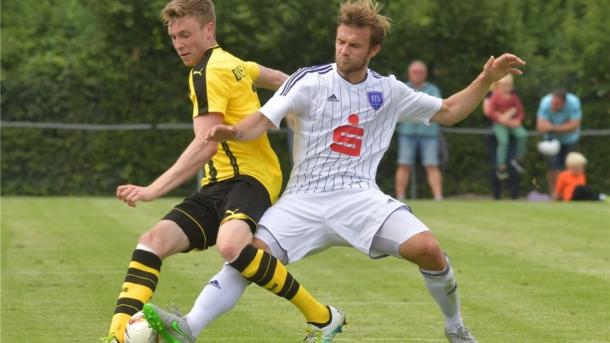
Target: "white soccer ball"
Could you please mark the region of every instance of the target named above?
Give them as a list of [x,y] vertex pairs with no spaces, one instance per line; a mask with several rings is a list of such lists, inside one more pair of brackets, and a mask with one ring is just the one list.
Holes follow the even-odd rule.
[[542,141],[538,143],[537,147],[539,152],[543,155],[547,157],[552,157],[558,154],[560,150],[560,142],[556,139],[552,139],[554,140],[546,141]]
[[141,311],[133,315],[130,319],[126,328],[124,336],[125,343],[159,343],[160,339],[158,336],[149,325],[144,316],[144,313]]

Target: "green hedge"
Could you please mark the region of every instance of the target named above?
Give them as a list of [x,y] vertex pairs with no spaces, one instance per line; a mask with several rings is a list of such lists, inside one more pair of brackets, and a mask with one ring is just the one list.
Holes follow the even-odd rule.
[[[29,1],[4,1],[1,13],[1,112],[3,121],[20,121],[110,124],[183,122],[190,120],[186,81],[187,70],[176,56],[158,15],[167,0],[97,1],[65,0],[39,0],[34,9]],[[527,128],[533,128],[535,108],[540,97],[558,85],[567,87],[581,97],[585,106],[583,128],[610,128],[610,29],[605,15],[610,12],[610,2],[606,0],[495,0],[491,1],[386,0],[384,13],[393,19],[393,28],[380,53],[372,62],[372,67],[380,73],[402,76],[409,61],[416,58],[428,61],[431,80],[447,95],[464,87],[477,75],[488,56],[510,51],[522,56],[528,63],[523,77],[516,78],[516,86],[528,110]],[[116,185],[125,182],[147,184],[172,163],[193,135],[187,131],[90,132],[1,128],[1,194],[112,194]],[[335,30],[334,19],[340,0],[262,0],[258,1],[224,0],[216,2],[218,21],[217,36],[221,45],[236,55],[291,73],[298,67],[332,61]],[[451,157],[445,173],[445,188],[448,194],[468,192],[488,193],[487,160],[482,136],[447,135]],[[581,148],[591,159],[589,182],[607,190],[610,186],[604,167],[609,159],[607,138],[583,138]],[[391,192],[396,152],[394,144],[381,166],[378,180],[384,190]],[[273,134],[272,139],[287,172],[286,137]],[[528,158],[532,176],[539,178],[544,168],[543,161],[532,152]],[[478,112],[459,125],[465,127],[483,127],[487,125]],[[175,194],[188,194],[194,182],[177,190]],[[530,187],[530,181],[523,179],[523,189]],[[422,192],[427,192],[426,182],[421,182]]]
[[[113,195],[116,186],[125,182],[146,185],[173,163],[192,138],[192,132],[185,130],[111,131],[94,132],[82,131],[66,131],[51,129],[34,129],[2,128],[2,171],[1,187],[3,195]],[[485,136],[477,135],[445,134],[449,148],[449,160],[444,169],[444,188],[447,195],[469,193],[490,194],[489,177],[490,169],[485,144]],[[602,190],[610,190],[610,181],[607,164],[610,148],[607,137],[583,137],[578,148],[589,158],[588,178],[590,185]],[[534,183],[546,190],[545,171],[546,163],[534,148],[538,138],[531,138],[529,144],[530,148],[527,158],[528,173],[521,180],[521,191],[535,190]],[[393,194],[394,171],[396,166],[396,138],[380,165],[377,181],[384,191]],[[285,134],[270,134],[273,147],[280,157],[285,184],[291,167]],[[196,181],[192,180],[174,192],[173,195],[187,195],[195,189]],[[421,197],[430,197],[424,174],[419,174],[419,193]]]

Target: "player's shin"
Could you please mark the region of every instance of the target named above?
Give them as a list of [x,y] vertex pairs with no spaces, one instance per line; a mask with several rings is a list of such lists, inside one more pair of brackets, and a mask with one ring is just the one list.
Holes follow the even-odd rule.
[[463,326],[460,310],[460,302],[457,290],[457,284],[454,273],[448,258],[446,258],[447,263],[444,271],[432,271],[420,270],[429,292],[438,304],[445,318],[445,325],[446,329],[451,329]]
[[228,265],[224,265],[220,272],[211,278],[209,282],[200,293],[191,310],[185,317],[188,324],[194,337],[198,336],[204,328],[214,320],[232,308],[238,302],[249,283],[236,269]]
[[229,264],[236,269],[247,279],[268,290],[281,297],[285,298],[295,305],[304,315],[307,321],[317,326],[322,327],[328,324],[330,320],[330,313],[328,307],[319,302],[289,273],[284,265],[273,256],[264,250],[255,248],[253,245],[247,245],[242,251],[236,260]]
[[109,332],[110,335],[123,342],[125,328],[131,316],[142,309],[144,304],[150,301],[156,287],[160,273],[161,264],[161,259],[148,247],[139,244],[133,254],[114,312]]

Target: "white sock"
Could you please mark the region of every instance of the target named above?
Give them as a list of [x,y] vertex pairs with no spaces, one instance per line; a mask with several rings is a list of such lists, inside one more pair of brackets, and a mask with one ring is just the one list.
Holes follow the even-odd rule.
[[144,244],[138,243],[136,247],[136,250],[141,250],[149,252],[154,254],[158,256],[158,254],[150,247]]
[[232,308],[238,302],[249,283],[237,270],[227,264],[225,264],[219,273],[212,277],[209,282],[203,289],[197,298],[191,310],[185,317],[188,324],[194,337],[198,336],[204,328],[214,320]]
[[448,259],[447,260],[447,268],[443,271],[432,271],[420,270],[423,276],[424,280],[429,292],[438,304],[445,318],[445,328],[452,331],[458,327],[464,325],[461,317],[460,308],[460,302],[457,290],[457,285],[454,274]]

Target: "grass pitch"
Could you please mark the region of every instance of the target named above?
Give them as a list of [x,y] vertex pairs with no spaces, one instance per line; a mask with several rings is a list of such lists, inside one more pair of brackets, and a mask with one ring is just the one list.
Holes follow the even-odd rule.
[[[610,342],[610,206],[599,203],[577,204],[550,203],[455,201],[433,202],[417,201],[411,203],[416,214],[431,227],[450,256],[457,273],[464,317],[468,325],[481,342]],[[2,198],[2,237],[1,342],[94,342],[105,334],[130,256],[139,233],[153,225],[178,199],[165,199],[131,209],[111,198]],[[336,342],[443,342],[441,314],[427,292],[415,267],[395,259],[372,261],[355,251],[345,248],[333,248],[289,267],[293,274],[323,302],[332,303],[346,312],[349,324]],[[200,337],[201,342],[299,342],[303,335],[303,318],[292,305],[252,285],[235,309],[214,323]],[[188,311],[200,289],[219,268],[222,262],[214,249],[171,257],[165,261],[154,302],[161,305],[174,303]]]

